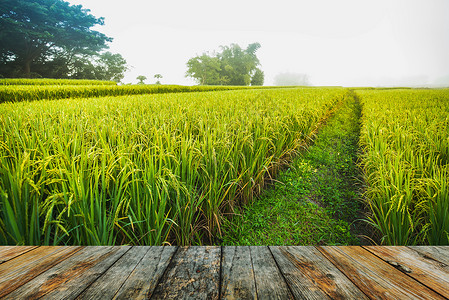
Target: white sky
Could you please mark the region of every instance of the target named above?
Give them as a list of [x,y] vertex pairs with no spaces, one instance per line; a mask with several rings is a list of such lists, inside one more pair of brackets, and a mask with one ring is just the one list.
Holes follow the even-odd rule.
[[154,74],[163,74],[162,83],[190,85],[196,83],[191,79],[185,77],[187,59],[208,51],[219,50],[219,46],[237,43],[244,49],[249,43],[258,42],[262,45],[257,54],[261,63],[261,68],[265,73],[265,85],[272,85],[274,77],[281,72],[307,73],[313,85],[369,86],[426,84],[444,81],[449,85],[449,0],[378,0],[374,1],[356,0],[279,0],[275,1],[253,0],[229,0],[225,1],[203,0],[158,0],[135,0],[119,1],[97,0],[68,0],[73,4],[81,4],[97,17],[105,17],[105,26],[94,28],[113,38],[109,51],[121,54],[133,68],[125,75],[124,83],[137,82],[136,77],[141,74],[148,78],[147,83],[155,83]]

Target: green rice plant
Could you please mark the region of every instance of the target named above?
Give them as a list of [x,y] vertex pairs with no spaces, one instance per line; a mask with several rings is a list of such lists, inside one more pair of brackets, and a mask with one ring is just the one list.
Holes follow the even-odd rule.
[[448,184],[449,172],[449,168],[447,167],[435,170],[431,177],[422,180],[422,185],[424,198],[423,209],[426,213],[425,219],[425,223],[422,230],[423,230],[427,243],[431,245],[449,245],[449,189]]
[[427,243],[434,245],[448,245],[449,224],[447,220],[449,213],[449,194],[447,189],[448,175],[447,177],[449,137],[449,90],[399,90],[358,90],[363,107],[361,142],[363,153],[361,161],[367,186],[366,197],[372,213],[368,221],[381,232],[383,244],[402,245]]
[[8,102],[32,101],[45,99],[50,100],[54,99],[77,98],[113,96],[136,95],[143,94],[172,93],[208,91],[234,90],[239,89],[270,89],[274,87],[258,87],[236,86],[190,86],[168,85],[121,85],[101,84],[97,85],[89,84],[78,84],[70,85],[70,80],[65,84],[57,84],[53,85],[45,84],[37,84],[33,85],[29,84],[19,85],[0,85],[0,103]]
[[40,78],[36,79],[22,78],[8,78],[4,79],[0,79],[0,85],[117,85],[117,83],[113,81],[92,80],[80,79],[58,79]]
[[36,168],[37,163],[31,160],[29,152],[24,152],[13,158],[18,162],[16,163],[7,174],[2,167],[2,177],[0,189],[1,209],[1,232],[3,236],[2,241],[7,240],[16,245],[33,244],[41,244],[41,224],[39,220],[39,208],[40,204],[38,182],[34,181],[35,174],[38,170]]
[[117,244],[160,245],[167,244],[188,245],[212,241],[220,229],[223,214],[233,211],[235,204],[253,202],[253,195],[263,188],[265,178],[272,176],[279,164],[314,132],[320,121],[348,92],[340,88],[287,88],[283,89],[253,89],[192,93],[173,93],[94,98],[68,99],[0,104],[0,216],[0,244],[31,244],[54,245],[65,244],[88,245],[113,245]]

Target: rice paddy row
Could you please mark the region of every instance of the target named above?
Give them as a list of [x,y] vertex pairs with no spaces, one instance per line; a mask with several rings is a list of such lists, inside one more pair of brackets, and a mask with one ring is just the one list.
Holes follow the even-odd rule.
[[441,90],[385,90],[357,91],[363,107],[361,138],[361,145],[363,149],[362,166],[367,187],[366,198],[372,212],[370,219],[371,224],[380,231],[382,243],[389,245],[425,244],[436,245],[449,245],[449,190],[448,186],[449,166],[449,89]]
[[367,227],[365,222],[359,220],[364,217],[361,211],[362,204],[360,200],[359,171],[357,164],[358,145],[360,129],[360,118],[361,108],[357,99],[353,93],[347,93],[341,104],[334,108],[334,112],[318,131],[312,143],[296,155],[285,169],[280,171],[276,178],[257,198],[252,204],[239,208],[230,218],[226,218],[223,224],[222,245],[251,245],[352,245],[368,243],[362,237],[367,233],[363,229]]
[[117,85],[117,83],[113,81],[92,80],[78,79],[61,79],[39,78],[7,78],[5,79],[0,79],[0,86],[5,85]]
[[[88,84],[68,84],[48,85],[44,84],[28,85],[0,85],[0,103],[7,102],[36,101],[34,100],[52,100],[70,98],[84,98],[91,97],[114,96],[134,95],[145,94],[171,93],[190,92],[213,91],[244,89],[252,89],[252,87],[236,86],[190,86],[168,85],[120,85],[122,86],[107,84],[94,85]],[[73,80],[67,83],[75,82]]]

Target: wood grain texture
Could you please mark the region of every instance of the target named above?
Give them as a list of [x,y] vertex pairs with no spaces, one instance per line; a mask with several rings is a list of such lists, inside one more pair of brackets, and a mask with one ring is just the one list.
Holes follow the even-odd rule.
[[149,299],[153,293],[157,285],[157,284],[167,268],[173,256],[176,251],[177,247],[154,246],[149,248],[145,255],[135,267],[125,282],[114,297],[116,299]]
[[42,297],[52,299],[73,299],[81,293],[94,281],[99,277],[131,247],[126,246],[121,247],[85,247],[60,263],[48,270],[9,294],[5,299],[38,299]]
[[251,254],[249,246],[243,246],[237,247],[233,246],[223,247],[221,277],[221,297],[225,299],[255,299],[257,298],[255,281],[251,258]]
[[33,280],[42,273],[53,267],[82,249],[82,247],[48,247],[40,247],[34,249],[0,265],[0,298],[5,296],[32,280]]
[[27,252],[33,249],[37,248],[37,246],[2,246],[4,247],[0,247],[0,264],[1,264],[10,260]]
[[77,299],[113,299],[115,295],[133,271],[138,263],[139,263],[151,247],[141,247],[133,247],[115,262],[113,266],[110,268],[81,294]]
[[412,249],[423,255],[424,258],[431,259],[438,261],[447,265],[449,265],[449,246],[410,246],[408,247]]
[[294,299],[287,284],[284,279],[276,263],[270,250],[267,246],[252,246],[250,247],[254,273],[255,275],[257,295],[259,299]]
[[330,262],[313,246],[295,247],[286,246],[284,247],[274,247],[271,249],[276,260],[281,270],[296,298],[307,299],[367,299],[365,295],[340,271]]
[[192,299],[216,299],[220,296],[224,299],[246,299],[250,298],[271,299],[315,299],[338,298],[363,299],[365,294],[368,298],[391,299],[438,299],[449,298],[449,247],[435,246],[387,247],[368,246],[278,247],[255,246],[247,247],[128,247],[38,247],[6,246],[0,248],[0,257],[8,258],[0,265],[0,298],[5,299],[147,299],[151,298]]
[[449,299],[449,266],[445,264],[425,257],[416,251],[412,249],[402,246],[391,247],[381,246],[369,246],[364,248],[366,249],[388,263],[401,271],[406,273],[415,279],[443,296]]
[[439,295],[374,255],[362,247],[354,246],[323,246],[317,248],[361,290],[371,298],[386,299],[444,299]]
[[201,247],[197,246],[191,247],[180,247],[171,261],[164,275],[153,294],[152,299],[218,299],[219,295],[219,280],[220,268],[221,248],[212,246]]

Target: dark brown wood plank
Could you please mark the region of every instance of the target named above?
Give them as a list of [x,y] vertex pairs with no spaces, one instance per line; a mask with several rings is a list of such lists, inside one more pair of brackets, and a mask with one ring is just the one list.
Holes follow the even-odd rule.
[[429,289],[415,280],[401,272],[392,266],[361,247],[355,246],[322,246],[324,247],[316,247],[355,284],[360,289],[370,298],[393,299],[444,299],[440,295]]
[[256,283],[256,288],[258,299],[294,299],[274,259],[272,254],[267,246],[251,246],[250,249]]
[[81,247],[52,247],[49,246],[45,247],[40,247],[19,256],[0,265],[0,298],[5,296],[28,282],[54,266],[58,264],[83,248]]
[[27,252],[33,249],[37,248],[37,246],[3,246],[1,247],[0,248],[0,264],[1,264],[10,260]]
[[219,295],[219,283],[220,265],[221,251],[220,247],[210,246],[203,247],[196,246],[192,247],[180,247],[175,254],[159,284],[157,286],[152,298],[157,299],[184,299],[188,298],[203,299],[218,299]]
[[408,247],[418,252],[423,255],[424,258],[431,259],[438,261],[447,265],[449,265],[449,246],[410,246]]
[[433,290],[447,298],[449,298],[449,266],[443,263],[430,259],[426,258],[415,250],[402,246],[391,247],[383,246],[369,246],[364,248],[404,273],[405,273]]
[[256,299],[256,290],[254,274],[252,265],[250,249],[249,246],[241,246],[237,247],[233,246],[222,247],[222,256],[221,281],[221,297],[227,299]]
[[123,255],[130,247],[124,246],[122,247],[85,247],[60,263],[35,278],[9,294],[6,299],[35,299],[43,297],[53,299],[74,299]]
[[152,246],[131,273],[114,298],[119,299],[147,299],[151,296],[155,289],[157,284],[164,273],[173,256],[176,251],[177,247]]
[[305,299],[367,299],[363,292],[359,289],[342,273],[330,262],[313,246],[303,246],[299,247],[291,246],[284,246],[280,247],[270,247],[282,273],[296,298]]
[[140,247],[133,247],[115,262],[113,266],[110,268],[81,294],[77,299],[112,299],[117,292],[137,265],[142,259],[151,247],[138,246]]

